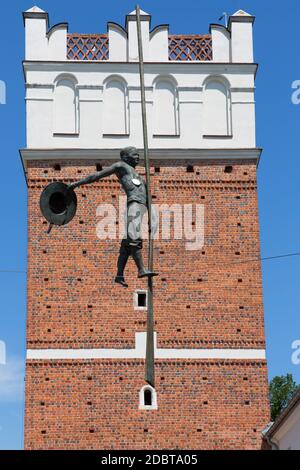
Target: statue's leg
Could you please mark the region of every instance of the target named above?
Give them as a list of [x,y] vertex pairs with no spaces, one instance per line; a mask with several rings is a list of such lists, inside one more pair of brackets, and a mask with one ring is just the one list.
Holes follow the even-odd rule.
[[143,262],[142,253],[142,248],[143,244],[142,239],[142,218],[146,210],[145,206],[135,202],[128,204],[128,240],[131,250],[132,259],[133,258],[138,269],[138,278],[150,277],[158,275],[157,273],[150,271],[146,269]]
[[159,274],[157,273],[149,270],[145,268],[143,261],[142,254],[142,240],[138,240],[140,241],[135,241],[135,243],[131,242],[131,254],[133,258],[138,269],[138,278],[149,277],[157,276]]
[[128,285],[125,281],[124,274],[124,270],[126,266],[130,252],[130,247],[127,239],[123,239],[121,243],[118,260],[117,265],[117,274],[115,278],[115,282],[120,284],[124,287],[128,287]]

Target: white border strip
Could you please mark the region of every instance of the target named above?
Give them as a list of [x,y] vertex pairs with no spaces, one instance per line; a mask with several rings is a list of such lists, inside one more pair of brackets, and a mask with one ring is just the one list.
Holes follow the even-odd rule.
[[[197,159],[201,160],[210,159],[236,159],[240,160],[247,159],[259,159],[263,150],[259,148],[207,148],[189,149],[175,147],[177,148],[150,148],[149,153],[150,159]],[[105,148],[101,149],[67,148],[46,149],[28,148],[24,148],[19,151],[23,161],[24,162],[31,160],[46,160],[58,158],[62,159],[107,159],[118,159],[120,149],[109,149]],[[143,150],[140,148],[140,156],[143,156]]]
[[[136,345],[134,349],[31,349],[27,350],[27,360],[40,360],[44,359],[48,360],[67,359],[145,359],[146,351],[146,332],[135,333]],[[249,359],[253,360],[266,358],[266,354],[264,349],[177,349],[160,349],[155,347],[155,358],[158,359]],[[156,343],[156,332],[155,334],[155,345]]]

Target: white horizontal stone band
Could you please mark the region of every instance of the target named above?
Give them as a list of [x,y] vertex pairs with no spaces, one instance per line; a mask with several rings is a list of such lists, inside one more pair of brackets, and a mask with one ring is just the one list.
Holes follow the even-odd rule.
[[[188,159],[204,160],[209,159],[225,159],[227,158],[232,160],[237,159],[259,159],[263,150],[259,148],[206,148],[191,149],[181,148],[150,148],[149,153],[150,159]],[[119,159],[119,149],[93,149],[75,148],[69,149],[65,148],[57,149],[34,149],[26,148],[19,151],[24,164],[30,160],[46,160],[59,158],[60,159]],[[140,155],[143,156],[143,151],[141,148]]]
[[[70,359],[144,359],[146,354],[146,332],[135,333],[136,345],[134,349],[48,349],[31,349],[27,350],[27,360],[54,360],[61,359],[65,360]],[[254,360],[266,358],[265,349],[180,349],[170,348],[162,349],[155,347],[154,355],[156,359],[247,359]],[[156,344],[156,332],[155,334],[155,346]]]

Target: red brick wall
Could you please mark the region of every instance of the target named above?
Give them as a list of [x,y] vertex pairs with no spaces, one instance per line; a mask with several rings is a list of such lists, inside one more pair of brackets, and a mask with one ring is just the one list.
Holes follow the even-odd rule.
[[[142,387],[144,371],[140,361],[106,361],[58,363],[29,363],[27,370],[25,444],[27,448],[93,448],[259,448],[261,443],[260,431],[268,422],[266,362],[233,361],[188,361],[188,366],[181,361],[158,361],[157,370],[158,411],[138,411],[138,391]],[[159,348],[264,348],[264,330],[260,262],[255,260],[259,253],[259,236],[255,162],[235,162],[155,161],[153,165],[161,170],[152,176],[154,203],[205,204],[205,245],[201,251],[186,251],[185,240],[156,240],[155,245],[155,266],[161,275],[155,281],[154,307]],[[61,161],[61,171],[54,171],[54,161],[31,161],[28,166],[29,205],[27,348],[134,348],[134,333],[146,330],[146,312],[133,310],[133,294],[136,289],[146,288],[146,280],[137,280],[135,267],[130,259],[126,276],[131,286],[126,290],[113,283],[120,241],[99,240],[96,235],[96,207],[102,203],[115,203],[117,208],[120,189],[117,180],[112,178],[78,189],[78,214],[68,226],[53,229],[50,236],[45,233],[47,229],[39,210],[39,199],[42,189],[53,180],[73,181],[95,171],[95,161]],[[224,173],[224,164],[233,166],[233,173]],[[89,383],[85,380],[90,370],[95,379]],[[194,165],[194,173],[187,173],[186,165]],[[203,369],[209,381],[202,381]],[[84,399],[96,403],[87,406]],[[91,426],[95,428],[95,433],[88,432]],[[149,425],[148,434],[142,430]],[[45,382],[46,376],[53,377]]]
[[253,361],[158,361],[156,365],[158,410],[138,411],[138,394],[143,384],[144,364],[140,361],[95,360],[93,361],[55,361],[55,363],[30,361],[27,368],[26,421],[26,447],[32,449],[41,448],[106,449],[258,449],[261,445],[261,431],[267,421],[266,368],[264,363]]

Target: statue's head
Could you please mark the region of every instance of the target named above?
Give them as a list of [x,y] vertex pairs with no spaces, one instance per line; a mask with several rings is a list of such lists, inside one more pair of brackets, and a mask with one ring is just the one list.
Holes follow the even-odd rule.
[[139,161],[139,155],[138,150],[134,147],[127,147],[123,149],[122,149],[120,153],[121,160],[125,162],[134,168],[138,165]]

